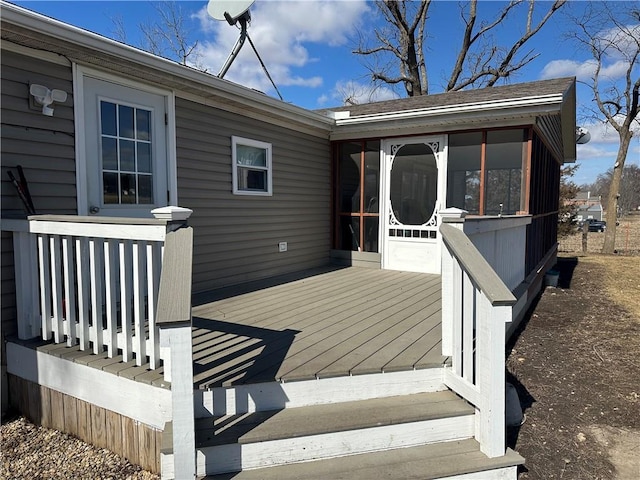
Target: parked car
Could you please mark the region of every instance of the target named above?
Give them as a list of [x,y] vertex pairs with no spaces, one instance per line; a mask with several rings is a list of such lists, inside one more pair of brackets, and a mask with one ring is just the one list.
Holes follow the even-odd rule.
[[606,221],[599,220],[593,219],[587,219],[578,223],[579,229],[581,229],[585,223],[588,224],[588,232],[604,232],[606,228]]

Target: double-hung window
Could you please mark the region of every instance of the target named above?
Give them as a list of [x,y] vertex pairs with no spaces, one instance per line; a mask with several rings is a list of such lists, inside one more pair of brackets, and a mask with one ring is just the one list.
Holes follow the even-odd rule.
[[233,194],[244,195],[259,195],[268,196],[272,195],[272,147],[270,143],[232,136],[233,190]]

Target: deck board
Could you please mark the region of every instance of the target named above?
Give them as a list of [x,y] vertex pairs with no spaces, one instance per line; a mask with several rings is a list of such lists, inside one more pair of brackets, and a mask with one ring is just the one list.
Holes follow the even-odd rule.
[[247,285],[209,293],[206,297],[212,301],[201,301],[193,308],[194,322],[194,383],[200,388],[277,380],[286,381],[417,368],[444,364],[445,358],[440,355],[441,290],[440,276],[352,267],[320,271],[308,276],[303,275],[291,281],[256,283],[251,290]]

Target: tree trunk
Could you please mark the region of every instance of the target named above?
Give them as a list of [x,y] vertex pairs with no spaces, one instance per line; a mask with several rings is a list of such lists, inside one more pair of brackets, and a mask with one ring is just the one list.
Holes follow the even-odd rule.
[[607,201],[606,215],[607,227],[605,231],[605,235],[604,244],[602,250],[602,254],[611,254],[615,253],[615,240],[618,215],[618,202],[620,186],[626,158],[630,144],[631,136],[630,131],[628,135],[621,135],[620,144],[614,168]]

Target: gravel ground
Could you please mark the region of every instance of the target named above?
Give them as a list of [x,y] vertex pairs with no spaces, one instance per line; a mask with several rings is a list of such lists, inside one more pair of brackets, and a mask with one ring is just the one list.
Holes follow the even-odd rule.
[[22,417],[1,424],[0,430],[0,479],[13,480],[56,480],[79,479],[96,480],[100,479],[127,480],[159,480],[159,476],[143,470],[108,450],[97,448],[69,435],[54,430],[35,426]]

